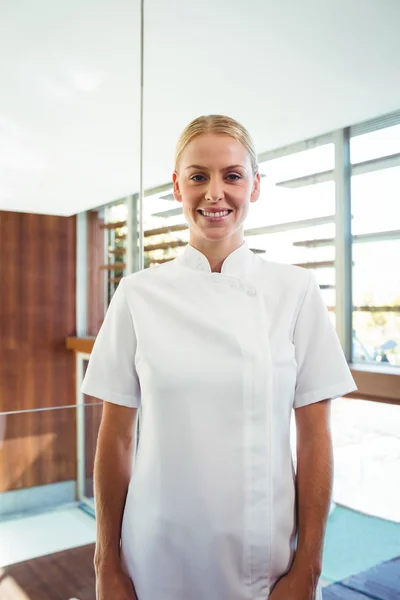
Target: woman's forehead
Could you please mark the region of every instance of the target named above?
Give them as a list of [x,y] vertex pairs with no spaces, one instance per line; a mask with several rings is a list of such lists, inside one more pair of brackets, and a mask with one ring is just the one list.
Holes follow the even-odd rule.
[[192,164],[206,167],[210,167],[236,165],[242,165],[247,168],[251,162],[249,154],[247,150],[241,142],[230,136],[226,135],[203,134],[193,139],[186,147],[182,153],[181,162],[183,169]]

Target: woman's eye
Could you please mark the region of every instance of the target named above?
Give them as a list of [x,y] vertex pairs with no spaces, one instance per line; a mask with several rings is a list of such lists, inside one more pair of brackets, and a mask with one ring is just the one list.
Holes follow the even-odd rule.
[[198,174],[190,177],[190,179],[196,182],[199,182],[204,180],[205,179],[203,175]]
[[235,173],[232,173],[228,175],[228,179],[232,181],[235,181],[241,179],[241,176],[239,174]]

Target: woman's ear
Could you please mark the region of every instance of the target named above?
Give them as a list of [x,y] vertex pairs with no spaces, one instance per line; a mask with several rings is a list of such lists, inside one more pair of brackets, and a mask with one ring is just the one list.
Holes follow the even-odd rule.
[[250,199],[250,202],[254,202],[257,201],[260,195],[260,187],[261,181],[260,174],[257,172],[254,177],[253,188]]
[[173,182],[173,193],[174,197],[178,202],[182,202],[182,196],[180,190],[178,175],[176,171],[173,174],[172,178]]

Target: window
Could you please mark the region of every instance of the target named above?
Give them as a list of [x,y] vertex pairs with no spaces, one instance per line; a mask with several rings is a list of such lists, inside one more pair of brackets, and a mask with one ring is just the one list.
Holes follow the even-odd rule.
[[[335,285],[335,185],[333,178],[334,160],[334,144],[327,144],[312,149],[264,162],[260,164],[260,172],[272,176],[277,183],[273,185],[269,179],[262,179],[261,196],[257,203],[251,207],[245,230],[247,240],[251,248],[267,260],[302,266],[315,272],[324,298],[334,323],[336,302]],[[328,172],[328,179],[320,182],[317,175],[322,172]],[[292,181],[299,177],[304,177],[303,181]]]
[[266,175],[272,182],[279,182],[298,178],[328,171],[334,169],[335,154],[334,143],[325,144],[309,149],[266,161],[260,165],[260,172]]
[[354,361],[374,363],[379,362],[400,366],[400,271],[399,267],[400,247],[400,235],[399,239],[355,244],[353,248],[353,297]]
[[358,174],[356,168],[351,180],[352,202],[353,266],[353,362],[400,366],[400,163],[394,167],[393,155],[400,152],[400,124],[355,137],[351,141],[351,158],[353,163],[372,159],[371,171]]
[[144,227],[144,264],[145,268],[152,267],[175,259],[182,251],[189,241],[189,230],[183,215],[182,206],[174,199],[171,188],[166,191],[145,197],[143,205],[144,211],[143,215]]
[[371,160],[384,156],[388,156],[400,153],[400,124],[356,136],[351,139],[350,148],[351,163],[354,164]]

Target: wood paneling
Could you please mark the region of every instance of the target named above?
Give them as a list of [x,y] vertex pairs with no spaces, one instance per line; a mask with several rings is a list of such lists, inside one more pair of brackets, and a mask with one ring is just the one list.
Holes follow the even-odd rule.
[[[75,332],[76,227],[74,218],[6,212],[0,213],[0,412],[70,405],[75,403],[74,355],[65,348],[65,338]],[[76,414],[63,410],[63,416],[57,411],[3,417],[4,436],[0,462],[0,491],[67,480],[75,477],[76,447],[74,434]],[[18,471],[18,476],[10,471],[10,465]]]
[[87,224],[88,228],[87,233],[87,243],[88,287],[87,292],[88,296],[87,317],[87,334],[90,336],[96,336],[99,330],[104,317],[104,312],[105,308],[104,304],[105,274],[100,268],[104,263],[104,231],[102,228],[104,221],[98,215],[97,211],[89,211],[87,214]]
[[74,480],[76,476],[76,410],[72,408],[66,408],[30,413],[31,412],[4,415],[0,416],[5,427],[5,437],[0,455],[0,493],[5,491],[22,489],[64,481]]

